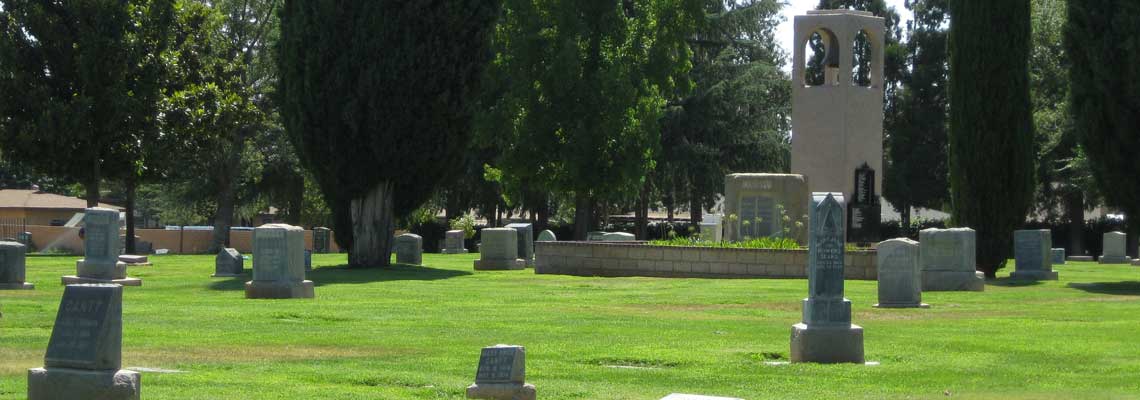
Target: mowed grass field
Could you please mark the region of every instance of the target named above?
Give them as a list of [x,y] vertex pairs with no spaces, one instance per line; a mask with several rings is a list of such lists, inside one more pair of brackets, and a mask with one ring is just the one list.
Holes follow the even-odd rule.
[[[923,294],[929,309],[876,309],[875,281],[847,281],[847,295],[854,303],[854,323],[864,326],[866,357],[880,365],[771,365],[788,358],[790,327],[799,321],[807,280],[744,279],[740,280],[576,277],[540,275],[527,271],[473,272],[474,255],[424,254],[425,267],[397,266],[390,269],[344,269],[345,254],[314,255],[315,270],[307,276],[317,284],[315,300],[248,300],[243,298],[243,279],[213,279],[214,256],[153,256],[153,266],[131,268],[130,275],[143,278],[144,286],[124,288],[123,367],[167,370],[142,373],[144,399],[460,399],[473,381],[480,347],[502,343],[527,346],[527,380],[537,386],[540,399],[658,399],[672,392],[764,399],[905,399],[918,398],[1051,399],[1140,398],[1140,267],[1078,263],[1056,266],[1062,280],[1021,285],[1003,278],[987,284],[985,292],[932,292]],[[24,399],[27,369],[41,366],[62,291],[58,277],[74,273],[74,257],[29,256],[27,270],[35,291],[0,291],[0,399]]]

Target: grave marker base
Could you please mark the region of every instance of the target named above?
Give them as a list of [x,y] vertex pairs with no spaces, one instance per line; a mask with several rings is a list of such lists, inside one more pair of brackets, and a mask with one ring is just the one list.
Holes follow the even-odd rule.
[[300,298],[315,298],[313,281],[308,280],[298,282],[262,281],[250,281],[245,283],[245,294],[247,299],[277,299]]
[[1094,261],[1092,256],[1068,256],[1067,259],[1068,261],[1085,262],[1089,262]]
[[931,306],[926,303],[897,303],[893,304],[889,303],[878,303],[873,305],[874,308],[928,308]]
[[984,291],[984,276],[981,272],[963,271],[949,271],[927,270],[922,272],[922,291]]
[[25,282],[23,283],[0,283],[0,290],[34,290],[34,284]]
[[525,269],[526,265],[525,261],[521,259],[517,259],[513,260],[474,260],[474,270],[521,270]]
[[28,370],[28,400],[72,400],[78,398],[108,400],[140,400],[141,388],[141,377],[138,372],[127,370],[85,370],[66,368],[34,368]]
[[64,276],[60,279],[63,285],[81,284],[118,284],[122,286],[142,286],[142,280],[139,278],[105,279],[100,279],[76,276]]
[[847,326],[810,326],[801,323],[793,325],[791,333],[791,351],[790,361],[794,363],[804,362],[821,363],[864,363],[863,328],[854,324]]
[[243,270],[243,272],[239,273],[216,273],[211,275],[211,277],[217,278],[234,277],[239,277],[246,276],[251,272],[248,270]]
[[465,248],[461,249],[442,249],[441,252],[443,254],[467,254],[468,250]]
[[1017,280],[1058,280],[1058,271],[1030,270],[1027,271],[1015,271],[1010,274],[1010,278]]
[[466,397],[470,399],[509,400],[536,400],[536,388],[533,384],[489,383],[483,384],[473,384],[466,389]]
[[1123,256],[1117,257],[1119,256],[1102,256],[1098,259],[1100,264],[1127,264],[1131,261],[1129,257]]

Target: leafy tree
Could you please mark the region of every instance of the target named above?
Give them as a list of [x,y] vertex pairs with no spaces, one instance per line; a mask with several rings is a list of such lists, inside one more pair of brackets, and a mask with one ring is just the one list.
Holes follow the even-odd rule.
[[947,0],[910,0],[905,5],[913,11],[914,19],[908,23],[908,39],[903,46],[906,65],[901,75],[902,84],[895,103],[887,106],[895,109],[887,113],[896,116],[888,126],[885,143],[885,171],[883,175],[883,195],[900,212],[902,226],[910,227],[912,207],[942,209],[949,197],[947,164],[948,90],[947,15]]
[[[701,221],[702,209],[713,206],[717,194],[723,193],[724,174],[736,172],[781,172],[787,170],[789,158],[790,87],[788,77],[779,67],[786,59],[776,43],[774,32],[780,21],[780,3],[774,0],[732,1],[711,0],[704,3],[704,20],[689,41],[693,67],[688,76],[695,86],[690,93],[673,101],[662,123],[661,151],[657,153],[653,184],[665,194],[667,204],[675,199],[679,190],[688,201],[691,221]],[[643,190],[638,206],[639,228],[643,237],[648,209],[648,190]]]
[[1064,43],[1071,65],[1069,77],[1071,96],[1069,114],[1073,119],[1078,140],[1087,155],[1092,174],[1108,205],[1119,208],[1127,214],[1130,249],[1135,249],[1140,230],[1140,175],[1140,162],[1136,159],[1140,151],[1140,136],[1137,132],[1140,120],[1140,49],[1140,3],[1132,0],[1068,0],[1068,23],[1064,33]]
[[[279,6],[279,0],[184,0],[180,5],[174,38],[176,54],[172,61],[170,78],[166,86],[164,116],[168,133],[169,151],[178,166],[166,174],[167,185],[186,185],[193,189],[179,191],[187,195],[185,201],[212,204],[214,228],[210,251],[215,252],[229,243],[229,233],[237,209],[252,202],[256,195],[254,188],[266,159],[289,151],[287,146],[277,146],[274,151],[252,147],[250,143],[261,136],[284,137],[279,129],[273,130],[273,106],[268,100],[272,92],[275,76],[267,43],[274,39],[277,31],[277,18],[271,18]],[[271,137],[261,142],[274,142]]]
[[704,0],[506,0],[506,14],[496,33],[496,46],[502,49],[495,66],[511,79],[502,103],[503,115],[510,116],[505,143],[536,147],[543,152],[542,157],[532,157],[527,152],[514,152],[515,147],[504,148],[503,173],[527,185],[534,176],[542,187],[554,188],[558,192],[574,194],[575,238],[582,239],[596,218],[596,205],[618,202],[642,188],[659,143],[659,120],[667,100],[689,90],[688,70],[690,53],[686,41],[703,15]]
[[487,60],[491,30],[500,10],[497,2],[481,0],[354,1],[350,0],[286,0],[281,13],[281,38],[278,46],[279,94],[281,113],[286,131],[306,170],[312,174],[332,209],[339,245],[348,248],[350,266],[388,266],[394,220],[416,209],[434,193],[438,184],[450,173],[440,166],[460,158],[467,147],[471,128],[471,100],[475,95]]
[[1024,223],[1032,201],[1034,182],[1033,124],[1030,104],[1028,63],[1031,43],[1030,0],[983,2],[951,0],[951,20],[949,41],[950,63],[950,108],[949,163],[953,224],[977,230],[977,267],[992,279],[1011,253],[1013,231]]

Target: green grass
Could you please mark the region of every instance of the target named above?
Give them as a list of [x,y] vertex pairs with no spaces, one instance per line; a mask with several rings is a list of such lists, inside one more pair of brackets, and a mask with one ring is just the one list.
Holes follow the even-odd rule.
[[[536,275],[531,271],[471,272],[474,255],[424,255],[427,268],[399,267],[388,270],[349,270],[336,267],[346,261],[343,255],[315,255],[316,300],[245,300],[240,279],[212,279],[213,256],[153,256],[154,266],[133,268],[131,274],[144,279],[144,286],[124,288],[124,366],[179,370],[183,373],[143,372],[142,386],[145,399],[459,399],[473,379],[480,347],[501,343],[526,345],[528,381],[536,385],[541,399],[659,399],[672,391],[758,399],[840,399],[981,398],[996,399],[1140,398],[1140,268],[1077,263],[1057,267],[1062,281],[1020,285],[1001,278],[982,293],[925,293],[930,309],[873,309],[877,287],[874,281],[847,281],[855,322],[865,328],[867,359],[882,365],[769,365],[764,362],[788,358],[790,326],[800,320],[801,299],[807,294],[805,280],[594,278]],[[24,399],[26,369],[41,366],[61,292],[59,276],[74,272],[74,257],[28,257],[28,277],[38,288],[33,291],[0,291],[0,399]]]

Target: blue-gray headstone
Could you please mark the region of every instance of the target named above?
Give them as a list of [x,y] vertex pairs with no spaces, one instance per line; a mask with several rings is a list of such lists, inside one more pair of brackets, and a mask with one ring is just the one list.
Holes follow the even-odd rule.
[[532,260],[534,256],[533,244],[534,240],[533,231],[533,225],[529,223],[512,223],[505,226],[511,228],[517,230],[518,240],[518,258],[526,260]]
[[223,248],[216,257],[216,266],[215,275],[241,275],[244,271],[244,260],[239,252],[233,248]]
[[21,284],[25,282],[26,276],[26,246],[18,242],[12,242],[4,241],[0,243],[0,285],[7,284]]
[[1053,264],[1058,265],[1065,264],[1066,252],[1065,248],[1054,248],[1051,250],[1052,254],[1052,260]]
[[1038,271],[1051,270],[1051,266],[1052,258],[1050,246],[1051,242],[1051,234],[1049,230],[1018,230],[1014,232],[1014,245],[1015,267],[1017,271],[1026,271],[1033,270]]
[[506,383],[521,384],[525,383],[525,350],[523,346],[501,345],[482,348],[475,381],[476,384],[491,383]]
[[88,278],[105,279],[109,280],[115,278],[115,268],[118,261],[120,243],[118,239],[119,223],[119,211],[105,208],[89,208],[85,210],[84,223],[84,238],[85,256],[83,260],[82,268],[77,271],[79,276]]
[[837,193],[815,192],[812,196],[810,216],[808,271],[809,289],[809,298],[804,300],[804,323],[808,325],[851,325],[850,301],[844,298],[844,247],[845,243],[844,212],[845,208],[843,194]]
[[70,368],[92,370],[118,370],[121,366],[122,312],[122,286],[115,284],[86,284],[82,285],[66,285],[45,356],[45,367]]

